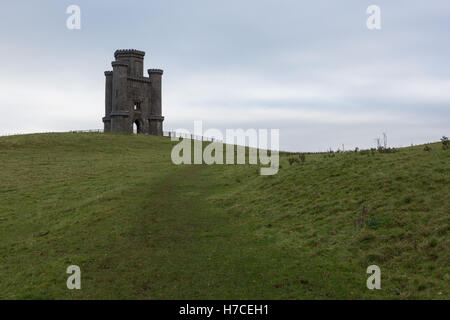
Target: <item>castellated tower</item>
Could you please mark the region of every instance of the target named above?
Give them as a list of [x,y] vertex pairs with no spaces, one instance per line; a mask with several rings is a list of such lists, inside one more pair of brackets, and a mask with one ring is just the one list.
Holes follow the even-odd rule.
[[145,52],[128,48],[127,50],[118,50],[114,52],[115,61],[112,62],[113,71],[105,71],[106,82],[105,87],[105,116],[103,119],[105,132],[133,132],[133,124],[136,124],[137,132],[146,134],[159,135],[163,135],[163,122],[161,97],[162,79],[163,70],[157,69],[148,69],[148,78],[143,75],[144,56]]

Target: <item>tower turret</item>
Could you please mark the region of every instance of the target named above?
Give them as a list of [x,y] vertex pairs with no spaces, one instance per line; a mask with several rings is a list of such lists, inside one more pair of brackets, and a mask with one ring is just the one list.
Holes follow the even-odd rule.
[[111,119],[110,115],[112,110],[112,94],[113,90],[112,86],[113,80],[113,72],[111,71],[105,71],[105,117],[103,118],[104,126],[104,132],[110,132],[111,130]]
[[164,118],[161,111],[162,105],[162,80],[163,70],[159,69],[148,69],[150,82],[151,108],[149,118],[150,134],[157,135],[163,135],[162,124]]
[[124,61],[115,61],[111,63],[113,68],[112,93],[112,111],[110,115],[111,119],[111,131],[116,132],[124,132],[129,131],[128,119],[129,115],[129,110],[127,95],[127,78],[128,62]]
[[143,77],[143,63],[145,52],[133,49],[126,49],[124,50],[116,50],[114,54],[116,61],[123,61],[128,63],[128,68],[127,75],[135,77]]

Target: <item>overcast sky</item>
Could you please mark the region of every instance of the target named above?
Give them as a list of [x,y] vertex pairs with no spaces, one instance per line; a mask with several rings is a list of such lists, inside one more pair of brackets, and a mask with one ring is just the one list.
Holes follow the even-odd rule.
[[[280,145],[282,150],[315,151],[340,148],[369,147],[375,146],[375,138],[386,132],[390,146],[404,146],[438,140],[443,135],[450,135],[450,1],[446,0],[375,0],[309,1],[291,0],[233,0],[83,1],[46,0],[41,2],[17,0],[0,2],[0,62],[0,134],[102,128],[104,111],[104,70],[110,70],[115,49],[135,48],[146,52],[144,68],[163,68],[163,101],[164,129],[193,128],[193,120],[204,120],[204,128],[280,128]],[[81,7],[81,30],[68,30],[66,9],[71,3]],[[368,30],[366,8],[373,3],[381,8],[381,30]]]

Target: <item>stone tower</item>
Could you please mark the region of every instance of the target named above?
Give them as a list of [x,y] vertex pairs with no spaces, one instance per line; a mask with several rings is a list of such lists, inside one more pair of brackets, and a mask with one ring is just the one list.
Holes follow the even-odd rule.
[[118,50],[114,52],[115,61],[112,62],[113,71],[105,71],[106,80],[105,91],[105,116],[103,119],[105,132],[133,132],[133,125],[136,125],[138,133],[157,135],[163,135],[163,122],[164,118],[161,113],[161,90],[163,70],[157,69],[148,69],[148,78],[143,75],[144,58],[145,52],[128,48],[127,50]]

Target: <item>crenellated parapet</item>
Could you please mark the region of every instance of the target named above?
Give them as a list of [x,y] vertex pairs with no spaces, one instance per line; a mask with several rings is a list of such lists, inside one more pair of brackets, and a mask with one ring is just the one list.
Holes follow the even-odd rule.
[[143,59],[144,55],[145,57],[145,52],[143,51],[138,50],[134,49],[120,49],[115,51],[114,56],[116,60],[121,57],[132,57],[130,56],[141,58]]
[[124,67],[128,67],[129,66],[129,62],[125,61],[121,61],[122,60],[118,61],[113,61],[111,64],[113,68],[116,67],[120,66]]
[[163,75],[163,70],[161,69],[148,69],[147,71],[149,75],[152,74],[158,74]]
[[140,77],[128,76],[128,80],[133,81],[148,83],[152,82],[151,81],[150,78],[144,77]]

